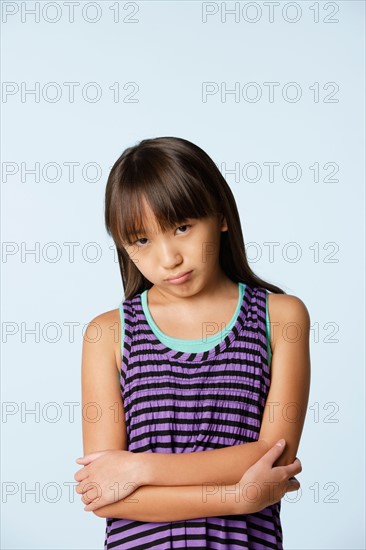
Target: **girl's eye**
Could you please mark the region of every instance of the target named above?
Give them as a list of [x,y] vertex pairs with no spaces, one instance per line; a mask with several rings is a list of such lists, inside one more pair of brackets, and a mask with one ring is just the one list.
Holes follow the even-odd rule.
[[[145,238],[142,238],[138,239],[130,244],[132,245],[134,244],[140,247],[143,247],[145,243],[141,243],[140,241],[146,241],[149,239]],[[189,226],[191,225],[185,224],[180,226],[179,226],[175,229],[187,228],[191,227]],[[187,232],[188,231],[183,231],[183,234]]]
[[176,229],[186,228],[191,227],[187,224],[185,224],[180,226]]
[[[133,243],[131,244],[137,244],[140,242],[138,241],[148,240],[145,238],[141,238],[137,240]],[[143,247],[143,244],[142,245]]]

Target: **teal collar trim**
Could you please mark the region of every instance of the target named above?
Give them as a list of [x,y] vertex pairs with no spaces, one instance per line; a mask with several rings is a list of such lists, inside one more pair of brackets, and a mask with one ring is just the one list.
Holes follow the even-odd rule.
[[224,331],[220,331],[215,334],[204,339],[185,339],[170,337],[160,330],[150,314],[147,301],[147,289],[141,293],[141,302],[143,311],[150,327],[156,338],[169,348],[177,351],[197,353],[197,352],[208,351],[224,340],[226,336],[232,329],[238,317],[242,302],[246,285],[240,281],[238,284],[239,295],[236,309],[229,323]]

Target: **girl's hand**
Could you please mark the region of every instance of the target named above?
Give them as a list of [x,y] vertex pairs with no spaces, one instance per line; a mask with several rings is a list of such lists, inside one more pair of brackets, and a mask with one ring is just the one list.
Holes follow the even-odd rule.
[[141,477],[140,462],[138,453],[134,453],[122,450],[105,450],[91,453],[81,458],[77,459],[77,462],[85,465],[82,469],[76,472],[74,479],[80,483],[75,487],[77,493],[83,495],[81,500],[86,504],[84,511],[92,511],[125,498],[143,484]]
[[[285,440],[281,440],[282,446],[277,442],[268,452],[246,471],[239,482],[240,506],[244,507],[243,513],[248,513],[248,502],[252,513],[259,511],[281,500],[287,492],[297,491],[300,487],[298,480],[293,476],[301,472],[302,468],[300,460],[297,457],[291,465],[272,467],[273,464],[282,453],[285,447]],[[254,504],[254,509],[252,510]]]

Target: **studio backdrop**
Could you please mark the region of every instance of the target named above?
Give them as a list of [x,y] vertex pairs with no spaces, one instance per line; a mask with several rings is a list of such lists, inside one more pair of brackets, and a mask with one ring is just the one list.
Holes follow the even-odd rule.
[[283,497],[281,513],[286,550],[353,550],[365,548],[364,529],[364,299],[364,261],[365,3],[361,1],[312,2],[88,1],[57,1],[1,1],[2,125],[2,282],[2,446],[2,548],[8,550],[103,550],[105,520],[87,511],[75,491],[76,458],[82,455],[81,354],[84,329],[97,314],[117,308],[124,296],[116,249],[104,226],[104,192],[110,168],[124,149],[148,137],[175,136],[190,140],[210,154],[231,187],[238,205],[250,267],[261,277],[304,301],[311,316],[311,393],[298,455],[302,463],[301,489]]

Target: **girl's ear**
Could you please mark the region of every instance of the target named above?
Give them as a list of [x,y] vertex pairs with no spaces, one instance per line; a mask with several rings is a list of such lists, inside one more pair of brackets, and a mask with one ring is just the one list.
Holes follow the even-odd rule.
[[228,227],[227,224],[226,219],[222,213],[221,218],[221,231],[228,231]]

